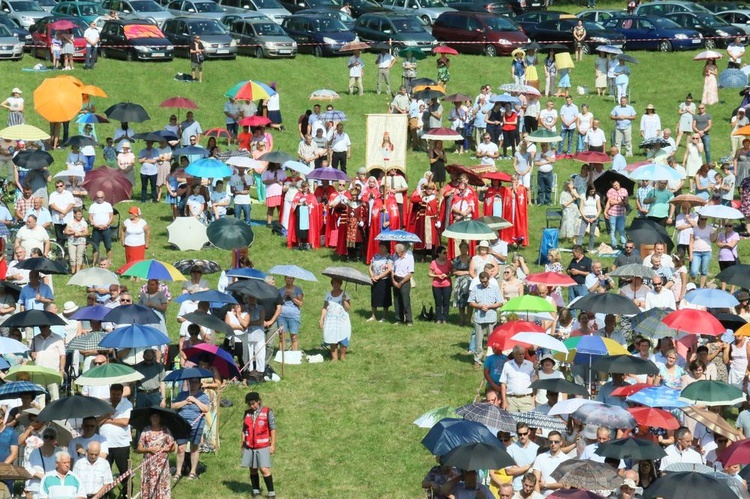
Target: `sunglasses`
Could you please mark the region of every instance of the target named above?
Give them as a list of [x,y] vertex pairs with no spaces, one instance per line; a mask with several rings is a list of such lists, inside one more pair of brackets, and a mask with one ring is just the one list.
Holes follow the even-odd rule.
[[123,303],[132,303],[132,300],[122,300],[121,298],[120,302]]
[[102,365],[104,365],[104,362],[93,362],[93,365],[97,366]]
[[52,435],[44,435],[43,438],[45,440],[54,440],[56,437]]
[[523,432],[525,433],[517,432],[518,436],[525,436],[529,435],[529,432]]

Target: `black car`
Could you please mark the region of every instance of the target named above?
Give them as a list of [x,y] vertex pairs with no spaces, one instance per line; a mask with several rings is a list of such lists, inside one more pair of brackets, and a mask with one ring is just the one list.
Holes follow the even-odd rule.
[[509,3],[503,0],[446,0],[446,5],[459,11],[472,12],[484,12],[502,16],[509,17],[517,13]]
[[301,10],[306,9],[329,8],[335,8],[339,9],[342,7],[334,0],[279,0],[283,7],[293,14]]
[[513,20],[522,27],[524,31],[542,22],[568,17],[569,18],[575,18],[575,17],[565,12],[559,11],[529,11],[516,16]]
[[727,47],[737,37],[745,38],[745,32],[741,29],[732,25],[725,20],[713,14],[695,13],[682,12],[669,14],[664,17],[673,21],[681,27],[693,29],[702,34],[705,40],[705,49],[713,49],[717,47]]
[[399,50],[408,47],[414,47],[426,53],[431,53],[433,47],[436,43],[435,39],[425,28],[420,19],[415,16],[392,13],[372,13],[363,16],[356,20],[354,30],[361,40],[369,43],[374,42],[391,42],[395,49]]
[[707,9],[714,13],[718,13],[723,12],[729,10],[747,10],[750,5],[739,2],[734,2],[728,1],[726,2],[715,2],[703,3],[702,5]]
[[172,60],[174,47],[157,26],[140,20],[107,20],[103,25],[100,36],[100,55],[105,58],[121,58],[129,61],[136,60]]
[[362,15],[367,13],[374,12],[384,12],[389,10],[385,8],[378,3],[372,0],[346,0],[350,7],[351,12],[351,16],[356,19]]
[[[529,38],[538,42],[554,42],[562,44],[568,47],[571,52],[575,51],[574,43],[573,30],[579,19],[566,19],[549,20],[530,27],[525,31]],[[612,45],[618,47],[624,46],[625,42],[625,37],[617,31],[606,29],[597,23],[589,22],[584,22],[583,25],[586,31],[586,35],[582,49],[584,54],[593,53],[598,45]]]
[[29,30],[19,27],[9,16],[2,14],[4,15],[0,15],[0,24],[6,27],[17,39],[25,44],[25,50],[30,50],[33,45],[32,36]]
[[344,44],[355,40],[356,36],[342,22],[335,18],[323,15],[307,15],[295,14],[284,19],[282,26],[290,37],[298,43],[298,51],[311,53],[318,57],[337,55]]
[[321,15],[337,19],[343,23],[349,30],[353,30],[355,19],[337,7],[317,7],[319,8],[304,9],[295,13],[298,15]]

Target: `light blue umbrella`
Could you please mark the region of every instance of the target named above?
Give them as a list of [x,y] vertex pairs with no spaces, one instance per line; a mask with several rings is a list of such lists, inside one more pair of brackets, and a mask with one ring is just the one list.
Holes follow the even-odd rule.
[[221,161],[211,158],[202,158],[192,163],[185,169],[185,173],[195,177],[204,178],[217,178],[232,177],[232,171],[230,167]]
[[740,69],[732,68],[734,69],[726,69],[718,74],[718,86],[721,88],[744,88],[748,83],[748,76]]
[[178,156],[182,155],[189,156],[199,156],[206,157],[210,155],[209,151],[205,148],[197,146],[187,146],[178,148],[173,151],[173,155]]
[[691,291],[684,296],[685,301],[692,304],[703,306],[709,308],[732,308],[739,305],[739,301],[731,294],[725,291],[718,289],[701,288]]
[[508,103],[514,105],[520,105],[521,103],[520,99],[517,98],[508,94],[500,94],[498,95],[493,95],[489,100],[490,103],[501,103],[506,104]]
[[678,408],[687,406],[687,403],[679,400],[680,390],[675,390],[665,386],[654,386],[637,392],[625,398],[627,402],[637,403],[648,407],[657,408]]
[[623,51],[619,48],[612,45],[599,45],[601,46],[597,46],[595,50],[598,52],[605,52],[603,53],[618,55],[623,54]]
[[13,354],[26,352],[30,349],[26,345],[14,339],[7,337],[0,337],[0,355]]
[[307,175],[313,171],[309,166],[301,162],[297,161],[288,161],[283,164],[284,168],[290,169],[295,171],[303,175]]
[[652,163],[647,165],[641,166],[629,174],[630,178],[634,180],[663,181],[677,181],[681,180],[681,175],[674,169],[664,165]]
[[236,269],[232,269],[226,272],[226,276],[229,277],[252,279],[264,280],[267,274],[257,269],[251,268],[238,268]]
[[225,303],[236,304],[237,302],[235,298],[229,294],[214,290],[208,290],[190,294],[190,293],[183,294],[173,300],[177,303],[181,303],[185,301],[205,301],[215,303]]
[[316,282],[318,281],[313,273],[296,265],[278,265],[273,267],[269,271],[270,274],[275,274],[302,280]]
[[76,123],[86,124],[109,123],[109,121],[106,117],[92,113],[86,113],[81,115],[76,119]]
[[717,205],[711,205],[709,206],[704,206],[698,210],[698,214],[703,217],[711,218],[741,220],[745,218],[742,212],[729,206]]
[[383,231],[375,237],[375,240],[382,241],[407,242],[410,243],[420,243],[421,239],[417,235],[404,230],[387,230]]
[[150,347],[162,345],[167,345],[171,343],[171,339],[159,330],[150,326],[137,324],[133,324],[128,326],[117,328],[103,338],[99,345],[105,348],[115,348],[117,349]]

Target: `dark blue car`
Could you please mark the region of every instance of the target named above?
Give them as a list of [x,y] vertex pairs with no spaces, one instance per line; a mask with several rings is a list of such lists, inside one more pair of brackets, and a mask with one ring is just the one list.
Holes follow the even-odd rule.
[[282,25],[289,36],[297,42],[299,52],[311,53],[318,57],[337,55],[344,44],[353,41],[356,35],[351,31],[338,19],[324,15],[294,15],[285,18]]
[[703,36],[696,30],[681,27],[674,22],[665,18],[648,16],[625,16],[608,19],[603,25],[608,29],[618,31],[625,36],[625,50],[657,50],[663,52],[669,52],[675,50],[687,50],[703,48],[705,43]]

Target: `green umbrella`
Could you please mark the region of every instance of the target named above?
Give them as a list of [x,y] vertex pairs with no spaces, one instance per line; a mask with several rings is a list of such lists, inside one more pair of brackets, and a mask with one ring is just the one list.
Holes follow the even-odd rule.
[[692,405],[717,406],[731,406],[745,401],[747,396],[739,389],[725,382],[710,380],[701,380],[692,383],[682,390],[679,400]]
[[492,216],[484,216],[476,219],[476,221],[484,223],[489,227],[494,230],[500,230],[508,228],[514,226],[509,222],[502,217]]
[[532,142],[545,143],[555,143],[561,141],[562,137],[551,131],[542,129],[538,129],[527,135],[527,140]]
[[402,57],[406,57],[411,54],[415,59],[420,60],[426,59],[426,54],[420,49],[416,47],[408,47],[399,51],[399,55]]
[[464,240],[472,240],[476,241],[489,240],[493,240],[497,238],[496,234],[487,224],[473,220],[468,220],[455,223],[447,227],[443,233],[443,237]]
[[230,218],[226,217],[215,221],[210,224],[207,229],[208,240],[215,246],[221,249],[230,250],[250,246],[254,239],[254,234],[250,226],[235,218]]
[[142,380],[144,375],[130,367],[122,364],[105,364],[90,369],[81,376],[75,380],[75,384],[89,386],[108,386],[115,383],[128,383]]
[[25,364],[27,365],[18,365],[11,368],[8,372],[5,378],[6,381],[13,381],[26,380],[39,385],[45,386],[49,384],[58,383],[62,383],[62,377],[57,370],[50,368],[39,366]]
[[523,296],[512,298],[505,303],[500,310],[502,312],[556,312],[556,307],[544,299],[542,298],[530,295],[523,295]]
[[459,418],[455,411],[455,408],[448,406],[444,406],[425,412],[412,423],[421,428],[431,428],[439,421],[446,418]]

